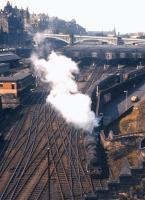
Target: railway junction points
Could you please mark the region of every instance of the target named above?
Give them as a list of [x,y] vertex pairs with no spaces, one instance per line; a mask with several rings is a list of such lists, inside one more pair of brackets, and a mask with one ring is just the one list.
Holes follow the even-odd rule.
[[[68,124],[58,112],[50,104],[46,104],[46,98],[50,91],[50,87],[46,84],[41,83],[36,87],[34,87],[35,79],[30,69],[26,69],[25,64],[21,66],[19,57],[9,64],[5,72],[1,71],[2,77],[0,77],[1,109],[0,145],[1,143],[0,158],[0,199],[5,200],[47,199],[58,200],[80,200],[84,199],[93,200],[133,199],[145,199],[145,140],[144,126],[124,132],[115,134],[111,131],[106,133],[104,129],[129,110],[129,112],[136,112],[131,108],[135,105],[141,111],[138,117],[143,118],[145,113],[143,100],[145,83],[144,82],[145,69],[144,65],[145,55],[143,47],[112,47],[108,46],[96,47],[93,46],[89,51],[85,50],[87,45],[75,46],[66,48],[63,52],[79,62],[80,70],[80,74],[76,78],[78,86],[82,93],[88,94],[92,100],[92,109],[101,120],[99,125],[88,138],[87,132],[81,129],[74,127],[73,124]],[[14,80],[15,74],[21,71],[23,75],[21,79]],[[138,96],[139,101],[134,103],[130,101],[131,96]],[[2,63],[8,63],[8,54],[3,57]],[[4,93],[11,94],[8,98],[4,98]],[[131,122],[126,121],[125,127]]]

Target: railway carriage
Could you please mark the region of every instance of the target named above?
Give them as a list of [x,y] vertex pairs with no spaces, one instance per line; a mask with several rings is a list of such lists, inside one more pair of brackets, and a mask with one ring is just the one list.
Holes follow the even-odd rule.
[[98,81],[98,82],[96,86],[98,91],[100,91],[106,89],[111,86],[116,84],[117,83],[121,82],[120,81],[120,74],[106,74],[106,76],[105,74],[103,78],[102,76],[102,79]]
[[138,76],[143,75],[145,74],[145,67],[142,67],[144,68],[134,70],[130,72],[123,74],[123,80],[125,81],[131,79],[132,79]]
[[28,71],[20,71],[10,76],[6,77],[0,77],[0,91],[2,106],[3,109],[10,108],[15,108],[21,104],[21,98],[23,93],[28,90],[32,88],[35,83],[35,77]]
[[125,52],[120,52],[119,54],[119,58],[122,59],[128,58],[127,57],[127,56]]
[[111,51],[113,52],[105,52],[105,56],[106,60],[112,60],[117,58],[115,57],[117,57],[115,52]]
[[96,52],[91,52],[92,59],[93,58],[98,58],[98,53]]
[[137,57],[137,53],[136,52],[132,52],[132,59],[135,59],[135,61]]
[[142,59],[144,57],[142,52],[137,52],[137,59]]

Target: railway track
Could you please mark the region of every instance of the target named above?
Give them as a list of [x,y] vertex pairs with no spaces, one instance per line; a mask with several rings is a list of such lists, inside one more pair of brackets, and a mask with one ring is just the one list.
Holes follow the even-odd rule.
[[[8,153],[6,157],[6,160],[10,161],[2,166],[1,169],[1,177],[2,175],[5,179],[6,175],[5,175],[9,170],[9,169],[13,168],[14,171],[10,177],[10,178],[5,186],[4,190],[2,194],[2,199],[14,199],[13,196],[14,192],[17,188],[17,185],[21,185],[19,183],[25,171],[25,170],[31,159],[33,152],[36,148],[35,149],[37,134],[37,126],[38,120],[40,125],[40,120],[39,120],[41,112],[37,112],[41,110],[41,106],[39,105],[40,97],[39,100],[36,105],[37,115],[35,116],[36,113],[34,112],[32,116],[30,124],[31,124],[29,129],[27,131],[26,137],[24,141],[23,142],[22,137],[20,141],[19,139],[19,143],[22,143],[15,153],[12,155],[10,157],[11,152],[13,148],[13,144],[11,149]],[[18,162],[19,163],[14,163],[12,162],[15,158]],[[17,154],[19,151],[19,157],[16,156],[16,152]],[[12,189],[14,191],[11,193]],[[40,138],[37,140],[40,140],[41,142]],[[21,146],[22,148],[22,149],[20,148]],[[12,156],[11,160],[10,158]],[[40,107],[39,109],[37,108]],[[10,198],[8,197],[11,196]],[[36,122],[37,120],[37,124]],[[21,151],[21,155],[20,153]]]
[[[30,199],[37,200],[48,199],[48,195],[50,191],[51,199],[60,200],[70,199],[71,200],[81,200],[89,193],[95,192],[95,187],[103,187],[104,183],[98,180],[92,180],[86,168],[86,155],[83,140],[86,133],[82,130],[79,130],[71,125],[66,123],[64,119],[58,114],[50,104],[45,105],[46,93],[47,92],[43,91],[34,97],[35,104],[33,106],[33,97],[30,101],[30,107],[24,107],[24,115],[20,121],[12,128],[10,133],[6,136],[10,143],[7,143],[7,150],[4,150],[0,168],[1,184],[1,200],[23,200]],[[96,74],[103,72],[98,68],[96,73],[90,76],[90,82],[96,80]],[[49,192],[48,190],[48,165],[50,169],[50,180],[51,187]],[[48,147],[50,156],[48,161]],[[87,92],[88,88],[85,89]]]
[[[84,153],[84,148],[82,140],[82,136],[80,135],[80,131],[71,126],[68,126],[61,118],[56,116],[55,119],[55,126],[52,126],[52,123],[47,126],[47,130],[53,133],[48,135],[48,145],[50,149],[50,160],[51,164],[50,167],[50,171],[51,183],[55,186],[49,194],[54,195],[55,191],[57,191],[57,195],[56,195],[55,199],[83,199],[86,194],[94,191],[93,184],[95,188],[97,186],[92,181],[89,174],[87,174],[86,169],[86,164]],[[45,199],[46,195],[48,191],[47,190],[48,186],[47,181],[39,194],[39,199]],[[53,199],[53,196],[50,197]],[[101,187],[103,186],[98,185]]]
[[[16,122],[10,131],[6,136],[5,139],[6,139],[6,143],[3,150],[0,155],[1,158],[4,153],[6,150],[6,155],[4,155],[2,165],[1,163],[0,170],[0,176],[2,175],[4,168],[5,165],[8,165],[8,160],[10,163],[12,159],[13,161],[13,157],[16,156],[16,155],[19,150],[23,145],[25,141],[24,136],[28,133],[28,129],[23,131],[23,129],[25,125],[27,119],[28,119],[32,109],[31,108],[27,108],[25,111],[25,113],[24,117],[20,119],[20,120]],[[13,153],[13,150],[16,146],[17,145],[20,147],[17,147],[17,151]],[[9,146],[9,141],[13,141],[10,144]],[[8,158],[11,157],[11,160]],[[10,155],[13,154],[13,156]]]

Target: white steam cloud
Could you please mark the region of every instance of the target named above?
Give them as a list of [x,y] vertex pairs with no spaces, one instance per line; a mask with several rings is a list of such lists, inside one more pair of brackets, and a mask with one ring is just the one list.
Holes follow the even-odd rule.
[[48,56],[47,60],[43,59],[39,59],[39,57],[35,54],[31,57],[35,70],[37,74],[41,79],[43,81],[50,83],[51,87],[51,91],[49,95],[46,100],[47,102],[52,104],[55,108],[55,109],[61,113],[68,123],[73,123],[76,127],[81,128],[87,131],[92,132],[93,128],[97,125],[97,121],[95,117],[95,113],[91,111],[91,101],[90,97],[79,92],[78,89],[77,85],[74,79],[74,74],[80,73],[76,63],[69,58],[66,57],[62,55],[57,55],[57,54],[53,52]]
[[43,35],[40,33],[36,33],[33,38],[34,41],[37,46],[39,44],[45,41],[43,40],[45,39]]

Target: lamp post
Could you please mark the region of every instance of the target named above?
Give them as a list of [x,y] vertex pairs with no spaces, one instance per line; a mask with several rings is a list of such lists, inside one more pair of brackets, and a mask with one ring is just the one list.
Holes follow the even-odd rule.
[[96,91],[96,95],[98,98],[99,94],[99,88],[97,84]]
[[127,102],[128,95],[128,91],[126,90],[123,92],[126,94],[126,98],[125,103],[126,101],[125,106],[127,112],[128,106],[128,100]]
[[50,200],[50,150],[49,146],[47,150],[48,162],[48,200]]

